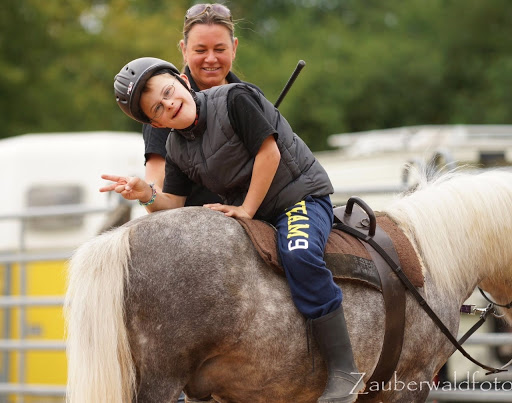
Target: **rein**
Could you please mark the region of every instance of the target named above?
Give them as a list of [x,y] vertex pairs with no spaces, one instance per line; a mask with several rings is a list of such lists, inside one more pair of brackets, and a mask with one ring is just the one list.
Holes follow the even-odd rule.
[[[357,197],[351,197],[347,202],[345,210],[345,215],[351,215],[354,203],[356,203],[367,213],[369,220],[369,225],[365,223],[361,223],[363,228],[368,228],[368,235],[347,225],[337,218],[334,227],[352,235],[369,244],[378,252],[391,268],[406,288],[408,289],[419,304],[441,331],[456,348],[469,360],[480,367],[488,371],[486,375],[508,371],[505,368],[512,365],[512,360],[501,368],[494,368],[481,363],[472,357],[461,345],[433,310],[404,273],[401,268],[373,238],[376,232],[376,218],[372,209],[361,199]],[[496,305],[502,307],[511,308],[512,302],[506,306]],[[473,333],[463,336],[464,341]],[[473,332],[482,325],[481,324],[473,330]]]

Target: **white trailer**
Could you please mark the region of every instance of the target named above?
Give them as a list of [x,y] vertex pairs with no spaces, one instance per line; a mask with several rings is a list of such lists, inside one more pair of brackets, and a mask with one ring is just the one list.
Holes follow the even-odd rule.
[[[0,183],[3,189],[0,207],[0,252],[13,252],[19,249],[23,224],[23,250],[71,249],[97,233],[105,219],[105,212],[85,216],[71,215],[56,217],[26,217],[24,223],[18,218],[27,213],[36,214],[50,208],[62,212],[75,210],[69,209],[70,205],[78,205],[99,211],[113,207],[120,200],[116,194],[101,193],[97,190],[106,182],[99,177],[103,173],[144,176],[144,148],[141,133],[97,131],[92,132],[28,134],[0,140]],[[144,214],[145,210],[137,206],[134,210],[134,214]]]

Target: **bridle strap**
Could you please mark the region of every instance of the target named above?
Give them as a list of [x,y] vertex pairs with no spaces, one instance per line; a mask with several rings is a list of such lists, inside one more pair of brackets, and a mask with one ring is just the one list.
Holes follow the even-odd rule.
[[490,299],[480,287],[478,287],[478,289],[484,298],[489,302],[494,305],[502,308],[511,309],[512,307],[512,301],[509,303],[505,305],[502,305],[495,302]]

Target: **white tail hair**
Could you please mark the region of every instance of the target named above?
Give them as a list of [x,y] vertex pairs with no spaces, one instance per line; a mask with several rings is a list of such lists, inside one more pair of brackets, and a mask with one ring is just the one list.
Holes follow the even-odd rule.
[[123,227],[105,233],[80,246],[71,259],[68,274],[67,292],[65,299],[65,313],[67,329],[67,350],[68,368],[67,403],[89,403],[93,402],[110,403],[131,402],[134,394],[135,384],[135,371],[128,340],[124,319],[124,290],[128,283],[128,269],[130,257],[129,237],[131,229]]

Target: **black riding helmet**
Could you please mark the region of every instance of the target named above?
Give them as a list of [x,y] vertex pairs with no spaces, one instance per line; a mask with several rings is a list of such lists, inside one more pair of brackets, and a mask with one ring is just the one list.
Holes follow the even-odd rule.
[[156,72],[163,69],[170,69],[176,75],[180,82],[187,87],[183,80],[179,76],[180,72],[173,64],[157,58],[149,57],[143,57],[134,60],[125,65],[115,77],[114,83],[114,87],[117,103],[126,115],[142,123],[150,123],[148,118],[141,109],[139,104],[143,88],[150,77]]

